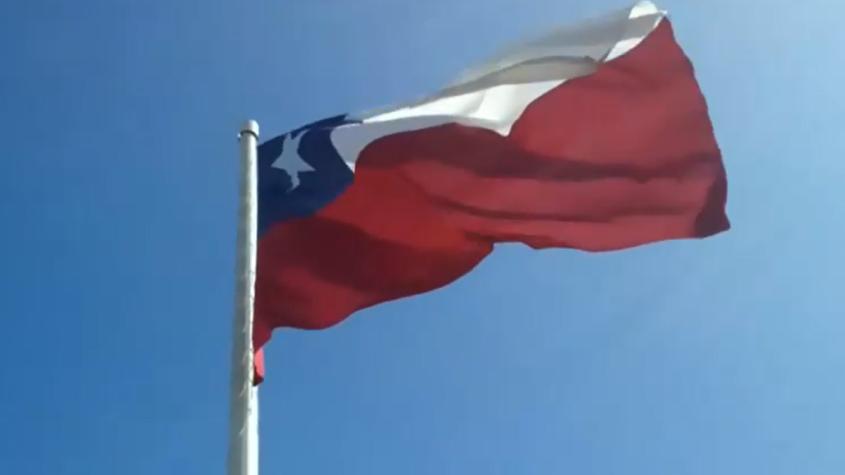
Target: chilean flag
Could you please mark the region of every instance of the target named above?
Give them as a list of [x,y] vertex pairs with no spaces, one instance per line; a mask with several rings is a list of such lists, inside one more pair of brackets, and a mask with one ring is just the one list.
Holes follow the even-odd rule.
[[[501,242],[520,242],[535,248],[561,247],[593,251],[615,250],[670,239],[706,237],[726,230],[726,177],[706,106],[690,62],[676,42],[667,16],[648,1],[632,8],[525,43],[466,73],[461,79],[427,99],[365,115],[336,117],[319,121],[268,141],[259,147],[259,234],[255,305],[254,344],[259,350],[277,327],[316,329],[332,326],[364,307],[442,287],[470,271]],[[259,376],[264,368],[259,354],[256,365]]]

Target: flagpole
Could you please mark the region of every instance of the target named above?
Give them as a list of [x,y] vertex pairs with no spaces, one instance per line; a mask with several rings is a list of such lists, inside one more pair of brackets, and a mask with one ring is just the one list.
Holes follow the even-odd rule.
[[230,417],[228,460],[228,475],[258,475],[258,408],[257,389],[253,384],[253,347],[252,342],[254,287],[256,264],[257,224],[257,145],[259,130],[258,123],[250,119],[242,125],[239,135],[241,161],[236,265],[233,337],[231,366]]

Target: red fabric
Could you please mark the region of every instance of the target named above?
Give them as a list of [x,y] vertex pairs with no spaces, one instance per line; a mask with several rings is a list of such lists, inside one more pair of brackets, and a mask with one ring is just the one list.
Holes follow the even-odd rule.
[[517,241],[536,247],[563,247],[594,251],[619,249],[667,239],[705,237],[729,228],[725,214],[726,178],[703,97],[694,78],[693,67],[674,40],[670,23],[666,19],[630,53],[602,65],[594,74],[569,81],[529,105],[507,138],[485,129],[451,125],[387,136],[367,146],[358,160],[353,184],[343,195],[312,217],[279,223],[264,234],[259,243],[256,300],[255,345],[260,349],[275,327],[323,328],[336,324],[355,311],[385,301],[436,289],[467,273],[491,251],[495,242]]

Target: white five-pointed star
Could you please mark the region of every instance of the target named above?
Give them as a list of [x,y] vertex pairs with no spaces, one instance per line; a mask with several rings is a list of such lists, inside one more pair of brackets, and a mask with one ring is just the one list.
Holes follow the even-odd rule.
[[283,170],[287,173],[291,181],[291,187],[287,192],[291,192],[300,185],[299,172],[316,171],[312,166],[303,160],[299,153],[299,144],[304,132],[301,132],[297,137],[293,138],[291,133],[284,138],[282,154],[273,162],[272,167]]

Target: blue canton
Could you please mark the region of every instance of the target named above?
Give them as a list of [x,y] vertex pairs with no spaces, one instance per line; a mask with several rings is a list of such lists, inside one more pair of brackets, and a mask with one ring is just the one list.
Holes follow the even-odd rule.
[[258,232],[260,236],[276,222],[309,216],[335,199],[352,183],[353,173],[343,160],[333,145],[330,138],[331,131],[338,126],[356,122],[342,115],[315,122],[270,140],[260,145],[258,151]]

